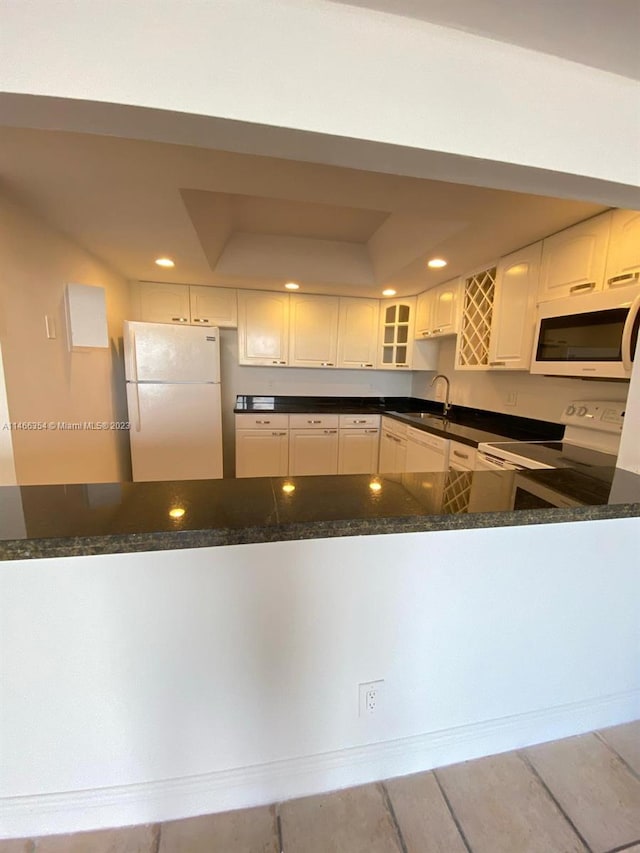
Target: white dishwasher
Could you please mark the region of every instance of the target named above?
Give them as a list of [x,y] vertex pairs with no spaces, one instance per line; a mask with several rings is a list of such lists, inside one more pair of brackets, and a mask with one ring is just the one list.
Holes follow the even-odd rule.
[[406,465],[404,469],[408,472],[444,472],[448,470],[449,460],[449,440],[412,427],[408,427],[407,434]]

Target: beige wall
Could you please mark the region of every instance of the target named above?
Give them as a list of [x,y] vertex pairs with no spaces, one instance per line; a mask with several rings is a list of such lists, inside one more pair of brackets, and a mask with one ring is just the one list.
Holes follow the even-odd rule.
[[[121,352],[122,321],[128,313],[128,288],[124,279],[66,237],[49,227],[7,196],[0,194],[0,338],[3,354],[9,414],[11,422],[43,422],[126,421],[126,406]],[[18,484],[114,481],[130,477],[127,433],[112,431],[12,430]],[[68,282],[102,286],[106,293],[110,349],[69,353],[67,344],[63,289]],[[45,336],[45,313],[55,321],[57,337],[51,341]]]
[[[517,371],[510,372],[484,371],[455,371],[455,338],[448,337],[442,340],[438,364],[438,372],[446,374],[451,381],[451,401],[456,404],[519,416],[558,422],[568,401],[574,399],[626,400],[629,383],[587,381],[573,378],[554,378]],[[444,384],[440,380],[433,389],[430,385],[435,373],[413,373],[412,395],[425,399],[436,399],[435,391]],[[517,401],[515,405],[507,405],[508,392],[517,392]]]

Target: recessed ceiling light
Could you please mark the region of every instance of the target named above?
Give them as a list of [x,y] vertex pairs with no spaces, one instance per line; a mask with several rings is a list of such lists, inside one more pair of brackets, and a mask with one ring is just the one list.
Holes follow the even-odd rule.
[[300,285],[294,282],[289,282],[285,284],[285,288],[291,290],[295,290],[299,289]]
[[186,510],[181,507],[177,507],[169,510],[169,516],[173,519],[178,519],[182,518],[185,514]]
[[376,493],[381,491],[382,490],[382,486],[380,482],[376,481],[373,481],[369,483],[369,488],[372,492]]
[[391,288],[388,288],[382,291],[382,296],[392,296],[396,295],[396,290],[395,290]]
[[285,483],[282,487],[282,491],[286,494],[292,494],[295,490],[295,485],[291,483]]
[[429,260],[427,264],[429,268],[441,268],[447,266],[447,261],[443,259],[439,258],[434,258]]
[[166,257],[160,257],[155,260],[155,264],[162,267],[171,268],[175,266],[175,262],[171,259]]

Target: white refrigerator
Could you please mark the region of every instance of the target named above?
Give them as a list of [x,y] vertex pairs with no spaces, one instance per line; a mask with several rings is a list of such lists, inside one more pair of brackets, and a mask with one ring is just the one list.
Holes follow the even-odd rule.
[[222,478],[222,443],[220,381],[219,330],[211,327],[204,328],[128,321],[124,325],[124,346],[127,398],[129,417],[133,481],[208,479]]

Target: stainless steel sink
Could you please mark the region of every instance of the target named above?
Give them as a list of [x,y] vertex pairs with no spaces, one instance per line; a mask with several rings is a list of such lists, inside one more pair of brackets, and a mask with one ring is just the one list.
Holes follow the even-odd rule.
[[438,415],[430,412],[423,412],[419,413],[410,413],[408,416],[418,418],[421,420],[434,420],[439,421],[445,423],[450,423],[449,419],[442,415]]

